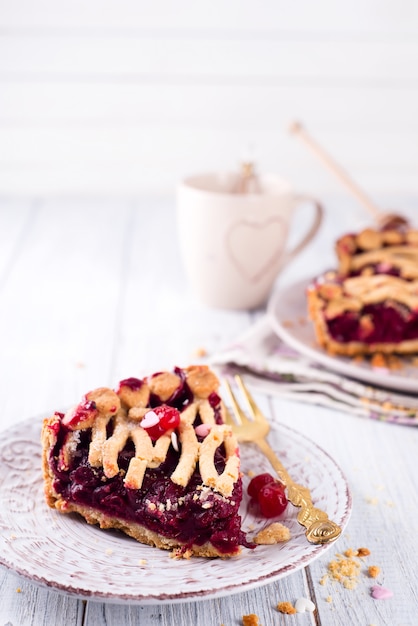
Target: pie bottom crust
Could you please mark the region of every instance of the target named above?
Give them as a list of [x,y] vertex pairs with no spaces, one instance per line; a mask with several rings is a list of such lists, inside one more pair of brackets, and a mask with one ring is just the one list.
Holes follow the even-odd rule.
[[339,355],[351,357],[362,355],[373,355],[377,353],[390,354],[412,354],[418,352],[418,339],[407,340],[396,343],[391,342],[369,343],[358,341],[352,341],[344,343],[337,341],[329,334],[323,311],[323,301],[313,287],[307,291],[307,296],[309,315],[314,327],[315,332],[318,343],[331,355]]
[[213,545],[208,542],[201,545],[192,544],[188,545],[183,555],[182,550],[186,545],[157,533],[146,528],[140,524],[113,516],[105,515],[100,511],[88,506],[68,502],[59,496],[53,488],[53,476],[50,470],[45,453],[43,459],[43,469],[45,485],[45,495],[47,503],[51,508],[55,508],[61,513],[78,513],[90,524],[95,524],[99,525],[101,529],[117,529],[132,537],[139,542],[148,545],[167,550],[179,550],[178,555],[179,557],[183,556],[187,558],[190,556],[213,557],[218,557],[225,558],[238,555],[241,551],[239,547],[235,552],[226,553],[222,553],[216,550]]

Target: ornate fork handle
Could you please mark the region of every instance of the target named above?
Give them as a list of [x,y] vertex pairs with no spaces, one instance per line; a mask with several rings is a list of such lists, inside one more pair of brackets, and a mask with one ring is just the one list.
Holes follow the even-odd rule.
[[282,481],[286,485],[288,499],[292,504],[301,509],[298,514],[297,518],[298,522],[306,528],[305,534],[309,542],[316,544],[321,544],[333,541],[339,537],[341,533],[341,528],[334,522],[329,519],[327,514],[313,505],[309,489],[294,482],[270,446],[264,438],[254,439],[254,442],[262,451],[268,459]]

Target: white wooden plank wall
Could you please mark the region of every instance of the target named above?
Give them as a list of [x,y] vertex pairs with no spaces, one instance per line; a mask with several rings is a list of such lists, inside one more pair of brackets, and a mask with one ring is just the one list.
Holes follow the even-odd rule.
[[299,118],[373,196],[418,192],[418,4],[413,0],[353,0],[349,3],[336,0],[244,0],[240,1],[146,0],[0,0],[0,195],[172,193],[179,177],[200,170],[234,167],[249,145],[253,145],[261,167],[289,177],[299,189],[319,193],[340,191],[339,185],[287,130],[290,121]]

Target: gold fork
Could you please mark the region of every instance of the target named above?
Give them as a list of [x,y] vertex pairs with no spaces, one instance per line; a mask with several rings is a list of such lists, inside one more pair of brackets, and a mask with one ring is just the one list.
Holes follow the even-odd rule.
[[249,412],[253,419],[249,419],[241,408],[227,379],[224,383],[231,400],[234,415],[236,419],[235,421],[226,409],[225,414],[225,420],[231,427],[239,442],[250,442],[256,444],[270,462],[280,479],[286,487],[288,500],[295,506],[300,508],[297,518],[298,522],[306,528],[305,534],[309,542],[316,544],[324,544],[335,540],[341,535],[341,528],[334,522],[329,519],[327,514],[313,505],[309,489],[296,483],[290,476],[266,440],[270,427],[269,423],[258,407],[239,375],[235,375],[235,380],[247,403]]

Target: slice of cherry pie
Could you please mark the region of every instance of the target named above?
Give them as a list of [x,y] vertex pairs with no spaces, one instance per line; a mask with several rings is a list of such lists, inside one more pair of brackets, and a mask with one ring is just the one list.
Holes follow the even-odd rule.
[[388,274],[365,274],[343,278],[335,272],[329,272],[317,280],[308,288],[307,295],[309,314],[313,322],[317,339],[320,345],[330,353],[350,356],[381,353],[388,354],[410,354],[418,351],[418,280],[406,280],[401,277]]
[[45,492],[48,505],[64,513],[80,513],[90,524],[99,524],[101,528],[119,529],[142,543],[173,550],[180,556],[196,555],[228,557],[238,554],[242,546],[249,546],[241,529],[241,521],[238,511],[242,496],[239,454],[236,438],[222,420],[223,405],[217,392],[219,383],[214,373],[205,366],[192,366],[184,369],[175,368],[173,372],[161,372],[143,379],[131,378],[121,381],[117,389],[100,388],[86,394],[81,403],[64,414],[56,413],[44,421],[42,433]]

